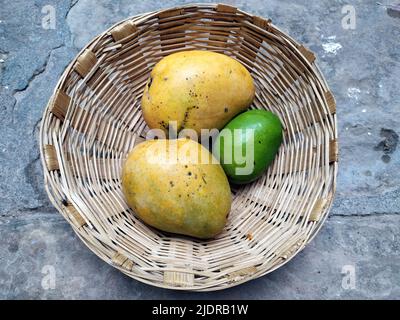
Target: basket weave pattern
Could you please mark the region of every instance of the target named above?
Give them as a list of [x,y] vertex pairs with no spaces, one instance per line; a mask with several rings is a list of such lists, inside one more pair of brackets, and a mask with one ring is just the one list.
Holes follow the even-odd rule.
[[[202,291],[223,289],[263,275],[277,268],[289,260],[305,246],[318,231],[328,214],[335,189],[338,155],[335,100],[315,62],[314,54],[274,26],[270,20],[251,15],[228,5],[192,5],[139,15],[120,22],[90,42],[71,63],[64,72],[44,113],[41,130],[41,152],[45,175],[45,186],[51,201],[69,223],[80,238],[94,253],[126,274],[140,281],[161,287]],[[279,115],[284,127],[284,141],[276,159],[265,174],[254,183],[232,190],[233,196],[232,208],[225,230],[216,239],[203,241],[181,236],[167,235],[146,225],[128,208],[121,191],[120,177],[122,164],[128,152],[145,137],[148,128],[142,117],[140,106],[141,95],[151,70],[161,58],[174,52],[193,49],[208,50],[224,53],[240,61],[252,74],[256,87],[256,96],[251,108],[268,109]]]

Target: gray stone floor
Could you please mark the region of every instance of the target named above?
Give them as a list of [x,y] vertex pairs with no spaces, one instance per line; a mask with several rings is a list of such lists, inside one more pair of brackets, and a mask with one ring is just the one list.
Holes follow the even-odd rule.
[[[340,165],[337,194],[330,216],[319,234],[310,245],[285,266],[269,275],[237,287],[219,292],[198,294],[158,289],[130,279],[103,262],[84,247],[69,226],[49,203],[42,185],[42,174],[38,151],[38,129],[43,109],[62,71],[81,47],[95,35],[119,20],[131,15],[160,8],[173,6],[187,1],[77,0],[68,1],[40,0],[1,0],[0,7],[0,280],[0,299],[29,298],[51,299],[62,298],[152,299],[157,298],[175,299],[204,298],[297,299],[400,298],[400,185],[400,153],[396,149],[399,131],[400,103],[399,87],[400,65],[400,15],[377,5],[375,0],[254,1],[250,0],[226,1],[247,11],[272,19],[274,23],[302,42],[317,54],[319,64],[336,97],[340,143]],[[356,26],[354,30],[342,29],[342,7],[348,4],[355,6]],[[42,29],[42,20],[46,13],[46,4],[56,9],[56,29]],[[46,274],[50,269],[55,271],[55,289],[46,287]],[[354,270],[355,283],[347,282],[349,270]]]

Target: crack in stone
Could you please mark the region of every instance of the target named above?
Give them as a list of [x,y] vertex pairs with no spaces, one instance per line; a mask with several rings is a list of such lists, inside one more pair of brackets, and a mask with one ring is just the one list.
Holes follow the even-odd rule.
[[[24,211],[22,210],[13,210],[9,211],[4,214],[0,215],[0,226],[5,224],[18,225],[22,225],[29,224],[34,219],[39,219],[46,222],[52,221],[53,222],[60,222],[64,223],[69,224],[63,217],[62,215],[58,213],[54,207],[39,207],[35,208],[25,208],[28,209]],[[32,215],[26,215],[30,213]],[[13,212],[13,214],[9,213]]]
[[26,91],[34,80],[46,71],[49,61],[51,56],[54,51],[66,46],[63,42],[62,44],[52,48],[49,52],[44,62],[39,68],[35,69],[32,75],[28,80],[26,85],[21,89],[17,89],[13,90],[12,96],[14,97],[14,102],[12,106],[11,107],[11,111],[12,123],[14,123],[15,122],[14,115],[15,108],[19,101],[19,98],[16,96],[19,94]]
[[65,46],[66,45],[62,44],[60,45],[55,47],[50,50],[44,62],[39,68],[35,69],[32,75],[28,80],[26,85],[23,88],[19,89],[15,89],[13,92],[14,98],[17,93],[20,93],[27,90],[31,84],[31,82],[35,80],[38,76],[45,72],[52,53],[52,52]]
[[[37,200],[42,204],[32,208],[21,208],[22,212],[36,211],[41,210],[46,210],[51,207],[46,193],[45,193],[43,188],[41,188],[41,184],[39,184],[37,180],[39,179],[37,170],[35,170],[35,166],[40,159],[40,153],[37,153],[34,159],[33,159],[25,166],[23,171],[28,183],[32,188],[34,192],[37,196]],[[40,172],[40,176],[42,176],[42,172]]]
[[56,209],[53,207],[45,205],[43,205],[39,206],[30,208],[21,208],[20,210],[23,212],[32,212],[30,213],[39,212],[37,211],[45,213],[54,212]]
[[35,123],[32,130],[32,134],[34,137],[36,133],[36,129],[39,125],[42,120],[42,117],[40,117]]
[[368,217],[387,216],[400,216],[400,212],[373,212],[369,213],[363,213],[345,214],[331,214],[327,217],[346,217],[344,218],[353,217]]
[[23,88],[13,90],[13,94],[15,97],[15,94],[25,91],[28,89],[32,81],[38,76],[44,72],[48,63],[50,57],[51,51],[50,51],[46,58],[44,62],[39,68],[35,69],[32,75],[28,80],[26,84]]
[[20,215],[25,214],[42,212],[43,213],[51,213],[56,210],[51,204],[48,199],[44,191],[38,184],[35,180],[38,179],[38,175],[35,171],[36,162],[40,160],[40,152],[24,167],[24,174],[27,180],[27,183],[33,188],[34,192],[38,195],[38,199],[42,204],[32,207],[23,207],[17,208],[4,212],[0,213],[0,220],[16,218],[20,217]]
[[31,214],[35,214],[42,213],[47,214],[56,212],[56,208],[51,206],[45,205],[39,205],[41,206],[31,207],[25,207],[9,210],[4,212],[0,214],[0,221],[15,219],[21,218],[22,215]]
[[2,213],[0,216],[3,218],[17,217],[17,215],[10,215],[11,212],[18,213],[24,213],[31,212],[29,213],[41,212],[46,213],[55,211],[56,209],[53,207],[45,205],[39,205],[41,206],[29,207],[24,207],[16,209],[13,209]]
[[68,22],[68,17],[72,9],[78,4],[79,0],[71,0],[70,5],[65,15],[65,19],[66,25],[68,29],[70,36],[70,37],[72,43],[72,47],[76,49],[81,50],[75,44],[73,33],[71,30],[71,27]]
[[40,153],[38,153],[35,157],[35,158],[30,161],[29,162],[25,167],[24,170],[24,174],[26,177],[29,184],[31,185],[35,192],[41,191],[42,190],[38,190],[37,186],[34,185],[34,178],[36,178],[36,175],[32,175],[31,172],[37,161],[39,161],[40,157]]
[[65,19],[67,19],[68,15],[73,7],[80,1],[78,0],[72,0],[70,3],[70,5],[65,15]]

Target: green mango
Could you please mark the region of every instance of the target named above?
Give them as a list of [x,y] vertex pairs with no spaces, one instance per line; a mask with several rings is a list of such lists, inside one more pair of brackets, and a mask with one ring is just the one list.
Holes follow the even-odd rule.
[[262,110],[251,110],[240,114],[230,121],[219,134],[216,139],[213,148],[213,153],[220,162],[230,182],[237,184],[244,184],[255,180],[261,176],[274,159],[282,142],[282,125],[278,117],[270,111]]

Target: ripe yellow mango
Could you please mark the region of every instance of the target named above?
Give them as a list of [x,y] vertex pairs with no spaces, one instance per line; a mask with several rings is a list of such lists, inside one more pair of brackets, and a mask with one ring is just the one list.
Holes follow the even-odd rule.
[[164,231],[192,236],[200,238],[210,238],[222,231],[231,207],[231,192],[227,178],[221,166],[208,150],[198,143],[189,139],[176,139],[172,140],[161,139],[146,141],[136,146],[129,154],[123,166],[122,175],[122,189],[128,204],[145,223]]
[[245,67],[236,60],[225,55],[209,51],[194,50],[175,53],[165,57],[156,64],[145,87],[141,103],[144,119],[151,129],[159,128],[167,132],[171,121],[176,121],[176,128],[178,132],[185,128],[194,129],[199,136],[201,129],[223,128],[226,123],[238,113],[248,108],[255,96],[255,89],[252,77]]

